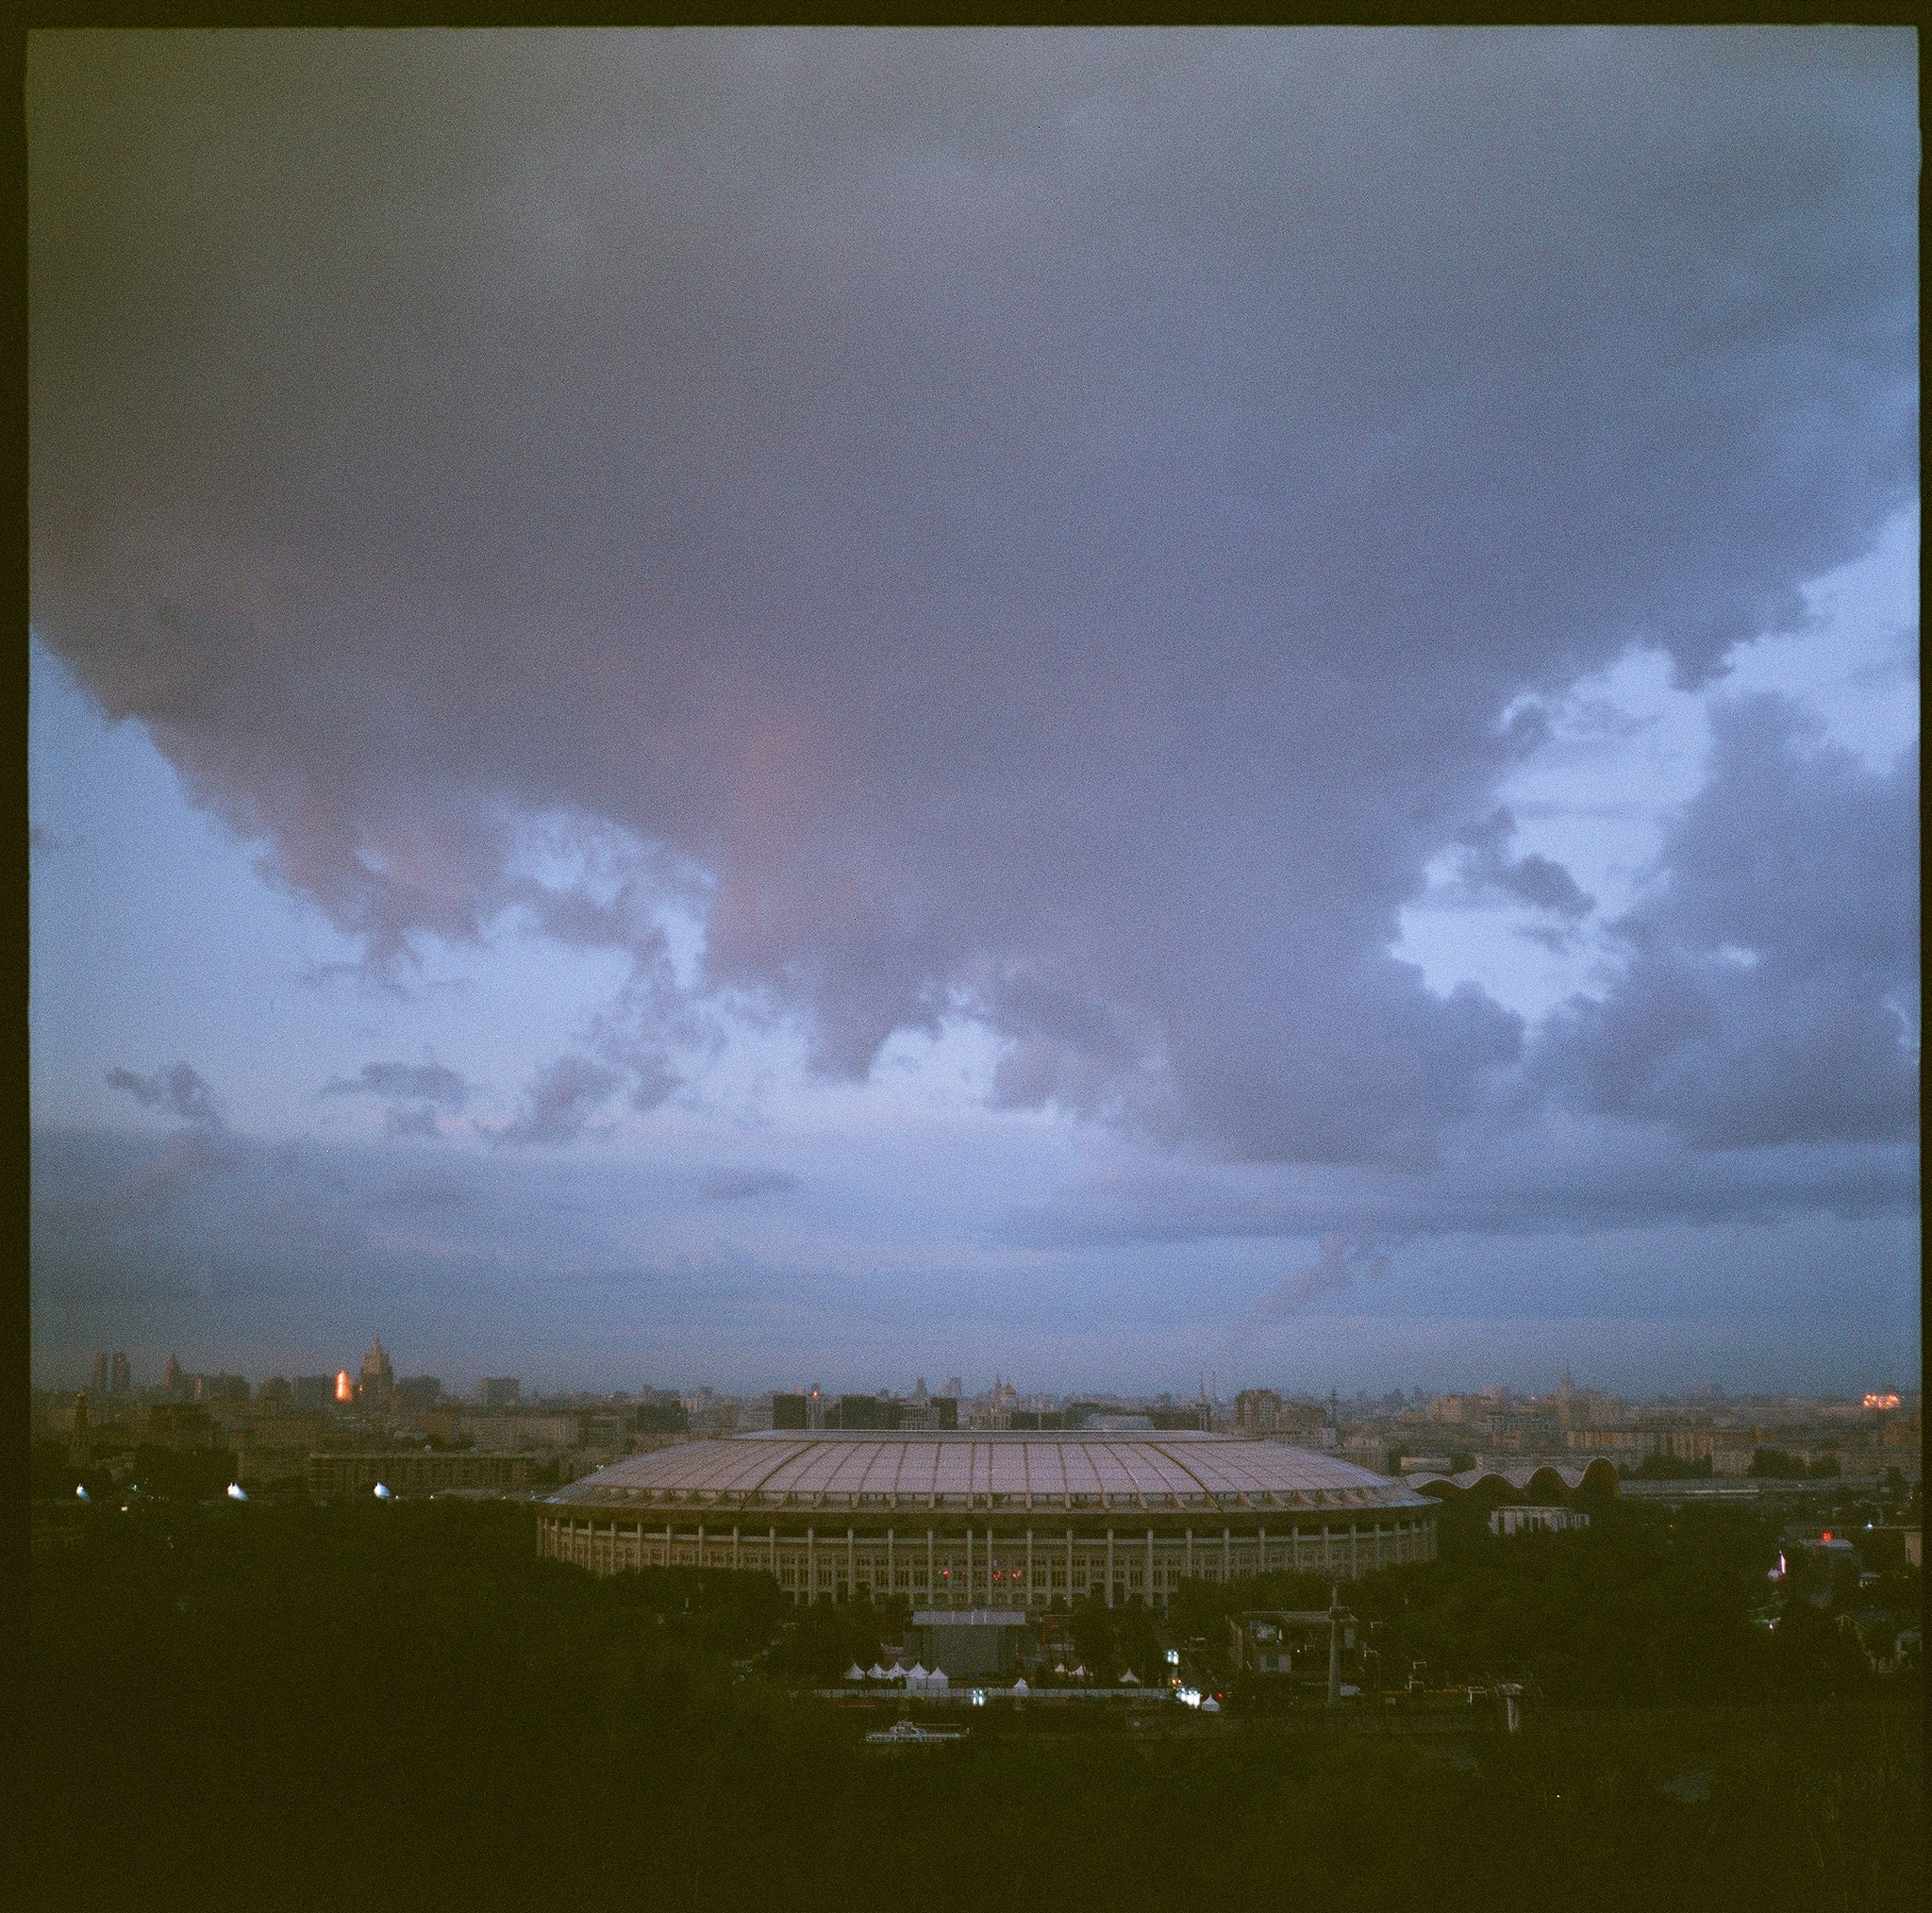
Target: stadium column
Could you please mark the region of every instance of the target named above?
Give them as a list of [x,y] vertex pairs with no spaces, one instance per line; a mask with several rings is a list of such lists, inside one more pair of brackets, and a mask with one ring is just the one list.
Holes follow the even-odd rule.
[[672,1564],[673,1553],[673,1531],[672,1524],[667,1521],[664,1547],[664,1565],[668,1567]]
[[966,1605],[971,1607],[973,1603],[974,1556],[973,1548],[973,1532],[969,1518],[965,1531],[966,1551],[965,1561],[965,1578]]
[[929,1527],[926,1532],[928,1577],[926,1589],[929,1605],[937,1605],[937,1593],[935,1582],[935,1560],[934,1531]]
[[856,1598],[858,1587],[856,1575],[856,1556],[855,1529],[848,1527],[846,1599],[850,1600]]
[[697,1555],[697,1565],[701,1571],[705,1564],[705,1526],[701,1523],[698,1529]]
[[1191,1527],[1186,1529],[1184,1563],[1184,1577],[1191,1579],[1193,1571]]
[[887,1580],[889,1591],[896,1591],[895,1553],[895,1544],[894,1530],[889,1526],[888,1540],[888,1570]]
[[1144,1605],[1151,1610],[1155,1604],[1155,1533],[1151,1528],[1147,1531],[1144,1593]]
[[1035,1605],[1036,1593],[1034,1581],[1033,1531],[1029,1526],[1026,1532],[1025,1575],[1026,1587],[1026,1605],[1030,1607]]
[[1114,1536],[1112,1528],[1108,1528],[1107,1535],[1106,1578],[1106,1605],[1110,1608],[1114,1604]]
[[740,1569],[741,1559],[740,1528],[735,1524],[732,1533],[732,1568],[735,1572]]
[[779,1580],[782,1585],[778,1572],[778,1560],[776,1553],[775,1525],[769,1529],[768,1548],[769,1552],[768,1567],[774,1580]]
[[1231,1548],[1231,1529],[1224,1528],[1224,1570],[1223,1580],[1224,1585],[1230,1583],[1232,1579]]
[[815,1603],[817,1590],[815,1569],[815,1529],[808,1525],[808,1605]]

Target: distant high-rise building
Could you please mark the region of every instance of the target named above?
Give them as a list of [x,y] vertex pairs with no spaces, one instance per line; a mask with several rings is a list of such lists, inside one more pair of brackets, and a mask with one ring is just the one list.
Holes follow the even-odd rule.
[[358,1400],[365,1406],[377,1409],[389,1407],[394,1393],[394,1375],[391,1359],[378,1338],[374,1342],[362,1360],[358,1384],[356,1391]]
[[1237,1394],[1235,1404],[1235,1426],[1240,1433],[1266,1435],[1274,1432],[1283,1406],[1280,1396],[1274,1389],[1242,1389]]
[[163,1377],[163,1389],[172,1399],[184,1399],[188,1392],[188,1379],[175,1356],[171,1355],[164,1369]]
[[419,1412],[434,1406],[442,1394],[441,1379],[433,1376],[414,1376],[400,1379],[395,1384],[393,1400],[396,1406],[407,1412]]
[[474,1390],[474,1400],[485,1408],[496,1408],[511,1406],[517,1404],[520,1392],[520,1378],[514,1377],[480,1378]]
[[958,1376],[952,1376],[948,1381],[944,1393],[948,1397],[956,1401],[963,1398],[963,1379]]
[[125,1353],[115,1353],[112,1356],[109,1384],[109,1393],[116,1395],[124,1395],[132,1392],[131,1371],[128,1358]]
[[921,1375],[917,1378],[912,1399],[916,1402],[924,1403],[929,1399],[929,1392],[925,1376]]
[[105,1397],[108,1390],[110,1369],[109,1356],[106,1351],[93,1354],[88,1389],[97,1399]]

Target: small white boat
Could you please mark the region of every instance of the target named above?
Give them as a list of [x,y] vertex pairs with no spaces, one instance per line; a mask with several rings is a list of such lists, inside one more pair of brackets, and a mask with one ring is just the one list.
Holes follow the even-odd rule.
[[966,1737],[961,1730],[930,1730],[923,1728],[908,1720],[900,1720],[891,1729],[868,1733],[866,1739],[870,1745],[920,1745],[959,1740]]

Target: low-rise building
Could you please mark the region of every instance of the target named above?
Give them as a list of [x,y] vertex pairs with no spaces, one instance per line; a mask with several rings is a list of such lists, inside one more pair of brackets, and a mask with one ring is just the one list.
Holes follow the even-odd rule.
[[953,1683],[974,1678],[1009,1685],[1019,1668],[1020,1646],[1029,1631],[1029,1616],[1017,1608],[920,1609],[913,1613],[911,1647],[917,1660],[929,1669],[943,1671]]
[[1524,1532],[1557,1532],[1587,1527],[1591,1517],[1584,1511],[1564,1506],[1507,1505],[1494,1508],[1488,1518],[1491,1535],[1511,1536]]
[[1229,1618],[1231,1665],[1240,1673],[1267,1678],[1269,1683],[1334,1701],[1358,1688],[1362,1656],[1356,1617],[1341,1605],[1338,1598],[1328,1610],[1278,1610],[1243,1612]]

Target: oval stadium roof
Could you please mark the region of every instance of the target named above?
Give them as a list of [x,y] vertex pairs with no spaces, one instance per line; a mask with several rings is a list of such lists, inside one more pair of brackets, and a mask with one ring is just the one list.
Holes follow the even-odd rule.
[[1407,1486],[1323,1454],[1271,1442],[1203,1433],[925,1431],[901,1432],[762,1433],[697,1442],[626,1457],[545,1497],[549,1504],[777,1509],[1102,1510],[1373,1509],[1426,1507],[1434,1504]]

